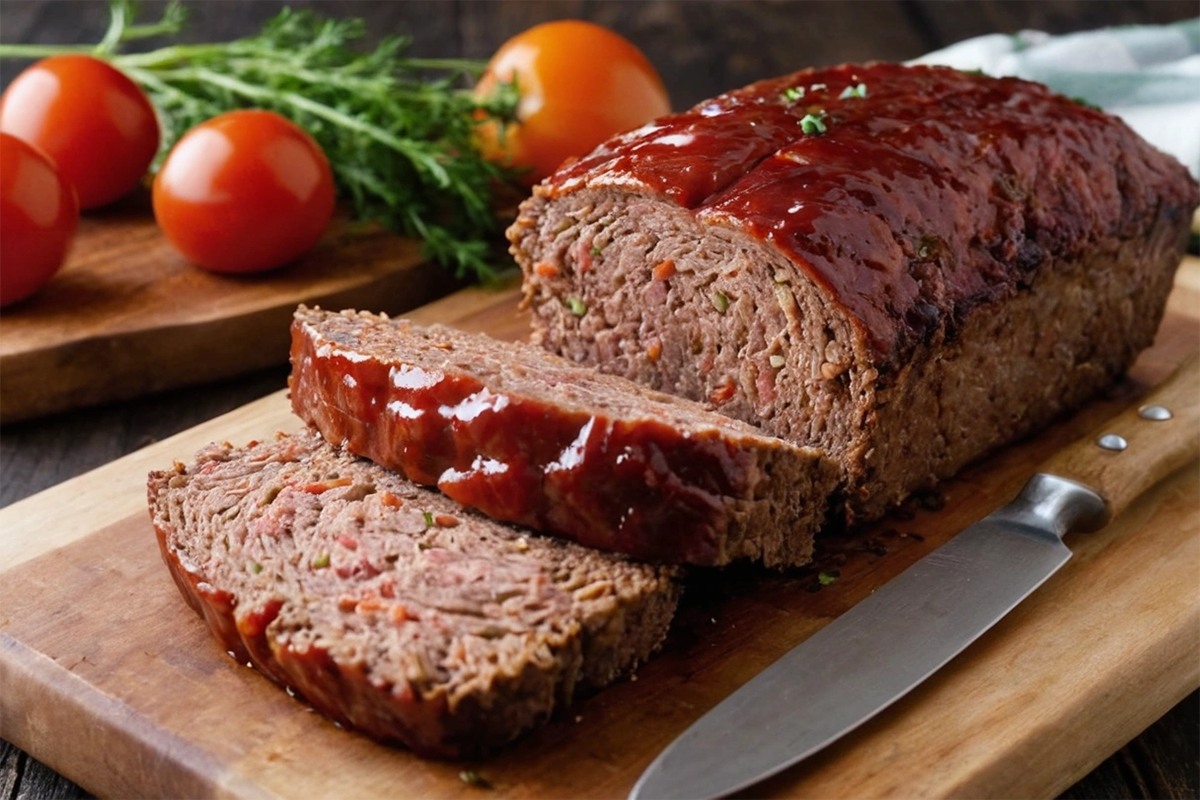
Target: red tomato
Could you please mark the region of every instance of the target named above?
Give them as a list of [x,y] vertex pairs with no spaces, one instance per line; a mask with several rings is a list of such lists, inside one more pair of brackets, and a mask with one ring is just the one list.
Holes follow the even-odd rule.
[[104,205],[125,195],[140,182],[159,147],[159,126],[151,102],[131,79],[107,63],[87,55],[62,55],[44,59],[20,73],[0,98],[0,129],[38,146],[54,160],[63,176],[75,186],[82,209]]
[[74,189],[60,174],[51,160],[31,145],[11,135],[0,133],[0,306],[7,306],[29,296],[50,280],[62,265],[78,223],[79,211]]
[[153,183],[153,209],[160,228],[180,252],[195,263],[214,272],[253,272],[281,266],[313,248],[327,228],[334,209],[335,197],[331,168],[320,146],[294,123],[271,111],[245,110],[224,113],[188,131],[173,148]]
[[503,144],[499,142],[495,124],[485,125],[481,131],[484,153],[491,157],[516,166],[533,167],[531,178],[534,182],[550,174],[568,157],[585,155],[610,136],[629,130],[670,112],[669,97],[658,73],[644,55],[625,38],[601,26],[577,20],[564,20],[540,24],[508,40],[494,55],[476,88],[477,97],[487,96],[498,83],[516,80],[519,93],[518,123],[507,126]]

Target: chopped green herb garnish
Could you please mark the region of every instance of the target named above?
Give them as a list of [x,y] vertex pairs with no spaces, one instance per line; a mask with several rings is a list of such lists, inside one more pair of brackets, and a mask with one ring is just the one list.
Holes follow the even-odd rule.
[[473,770],[464,770],[459,772],[459,778],[463,783],[483,789],[492,789],[492,784],[479,773]]
[[1013,176],[1006,173],[1000,173],[996,175],[995,182],[1003,195],[1009,200],[1013,202],[1022,202],[1026,197],[1026,192],[1020,185]]
[[975,68],[977,69],[964,69],[958,70],[965,74],[971,75],[982,76],[986,73],[981,69]]
[[823,586],[829,585],[836,581],[839,576],[836,573],[823,571],[818,574],[818,582]]
[[427,511],[423,512],[425,521],[427,527],[432,527],[434,524],[434,518],[432,512]]
[[823,112],[817,115],[807,114],[801,119],[800,124],[803,133],[807,135],[820,135],[828,131],[824,121],[826,114]]
[[717,291],[712,296],[712,302],[715,308],[722,314],[727,311],[729,304],[729,299],[723,292]]
[[587,305],[581,299],[574,297],[566,298],[566,303],[572,314],[581,317],[587,313]]
[[847,86],[839,96],[839,99],[860,98],[867,98],[867,86],[863,83],[858,83],[857,86]]
[[917,250],[917,257],[922,260],[931,260],[937,257],[942,248],[942,241],[939,236],[931,234],[926,234],[921,237],[918,243]]
[[1099,111],[1103,110],[1100,106],[1092,103],[1080,96],[1070,97],[1070,101],[1087,108]]
[[312,561],[312,567],[315,569],[320,569],[327,568],[330,564],[331,559],[329,553],[323,553]]
[[602,249],[594,244],[590,249],[590,254],[593,256],[598,256],[602,253]]
[[262,572],[263,568],[262,564],[256,562],[252,562],[251,566],[251,570],[254,574],[258,574]]
[[805,91],[804,87],[791,87],[785,90],[784,95],[785,100],[791,102],[795,102],[805,97]]

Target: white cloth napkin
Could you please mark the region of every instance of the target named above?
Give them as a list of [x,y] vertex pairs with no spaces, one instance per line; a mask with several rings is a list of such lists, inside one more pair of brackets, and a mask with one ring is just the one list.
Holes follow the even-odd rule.
[[1156,147],[1175,156],[1200,179],[1200,18],[1163,26],[1128,26],[1057,36],[1038,31],[1023,31],[1015,35],[995,34],[969,39],[910,62],[916,64],[938,64],[966,70],[977,69],[994,76],[1014,76],[1043,83],[1059,93],[1084,100],[1118,116]]

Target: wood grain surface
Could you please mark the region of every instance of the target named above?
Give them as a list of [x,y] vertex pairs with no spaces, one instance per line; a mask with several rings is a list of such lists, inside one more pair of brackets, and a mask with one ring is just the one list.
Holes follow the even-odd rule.
[[[0,733],[97,793],[114,796],[389,796],[399,784],[420,797],[461,796],[460,765],[425,761],[338,729],[223,653],[179,596],[161,564],[144,508],[143,475],[216,439],[241,441],[299,427],[279,392],[0,511],[0,525],[8,534],[0,545],[0,677],[7,689],[0,701]],[[766,797],[1051,797],[1067,788],[1121,744],[1200,685],[1200,600],[1193,583],[1200,566],[1199,468],[1194,463],[1152,489],[1102,532],[1070,538],[1075,557],[1032,598],[916,692],[828,751],[760,787]],[[891,577],[1015,493],[1036,465],[1138,398],[1195,350],[1200,334],[1200,259],[1185,263],[1156,345],[1140,359],[1126,385],[1042,434],[978,464],[947,485],[939,507],[884,521],[846,538],[825,539],[813,570],[776,576],[749,568],[695,573],[664,651],[629,680],[581,702],[549,725],[489,760],[468,764],[505,797],[608,797],[624,795],[655,752],[729,692]],[[516,339],[528,326],[515,310],[515,290],[474,290],[450,297],[414,315]],[[816,570],[838,573],[835,583],[821,587]]]
[[179,255],[159,231],[148,208],[148,197],[138,194],[120,204],[85,217],[66,265],[51,283],[28,300],[4,310],[0,352],[3,391],[0,395],[0,421],[8,422],[240,375],[287,361],[287,325],[298,302],[334,308],[370,307],[391,313],[405,312],[455,288],[449,272],[423,260],[420,243],[339,219],[313,251],[282,270],[252,275],[221,275],[196,268]]
[[[1163,23],[1196,16],[1195,0],[1132,0],[1118,3],[1087,0],[985,0],[967,3],[891,0],[846,4],[836,0],[809,2],[617,2],[613,0],[414,0],[402,3],[382,3],[369,0],[320,0],[306,4],[339,14],[364,16],[372,39],[395,33],[414,35],[414,51],[422,56],[488,56],[504,38],[536,22],[559,17],[587,17],[615,28],[638,44],[658,66],[678,108],[733,86],[801,67],[865,58],[906,59],[970,36],[1030,28],[1059,33],[1116,24]],[[0,505],[6,505],[265,395],[283,385],[286,369],[275,367],[238,377],[4,426],[0,441]],[[1200,695],[1194,693],[1061,795],[1065,798],[1200,798]],[[3,0],[0,41],[69,42],[95,41],[103,30],[107,10],[99,0]],[[86,792],[6,742],[0,741],[0,799],[86,796]],[[212,40],[247,34],[279,8],[273,0],[235,3],[193,2],[189,41]],[[20,63],[0,62],[0,85],[12,79]],[[162,3],[145,3],[152,14]]]

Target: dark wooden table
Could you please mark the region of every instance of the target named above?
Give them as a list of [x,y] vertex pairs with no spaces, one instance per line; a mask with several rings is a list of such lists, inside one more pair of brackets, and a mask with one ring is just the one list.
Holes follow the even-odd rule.
[[[506,38],[542,20],[566,17],[586,18],[614,28],[634,41],[660,69],[676,107],[685,107],[722,90],[808,66],[869,59],[904,60],[974,35],[1032,28],[1058,33],[1116,24],[1167,23],[1197,14],[1195,0],[968,2],[955,3],[906,0],[863,2],[631,2],[564,0],[560,2],[456,0],[388,3],[363,0],[326,1],[306,4],[337,15],[365,17],[372,36],[412,34],[416,55],[486,57]],[[165,393],[125,403],[6,426],[0,433],[0,507],[283,387],[287,371],[282,367],[219,384]],[[1200,798],[1200,696],[1195,692],[1064,794],[1065,798]],[[6,42],[93,42],[102,32],[108,10],[98,0],[5,0],[0,7],[0,39]],[[0,740],[0,800],[88,796],[84,790],[6,742]],[[238,2],[194,2],[188,39],[208,40],[245,35],[278,10],[279,4],[262,0]],[[0,81],[7,85],[18,65],[0,65]]]

